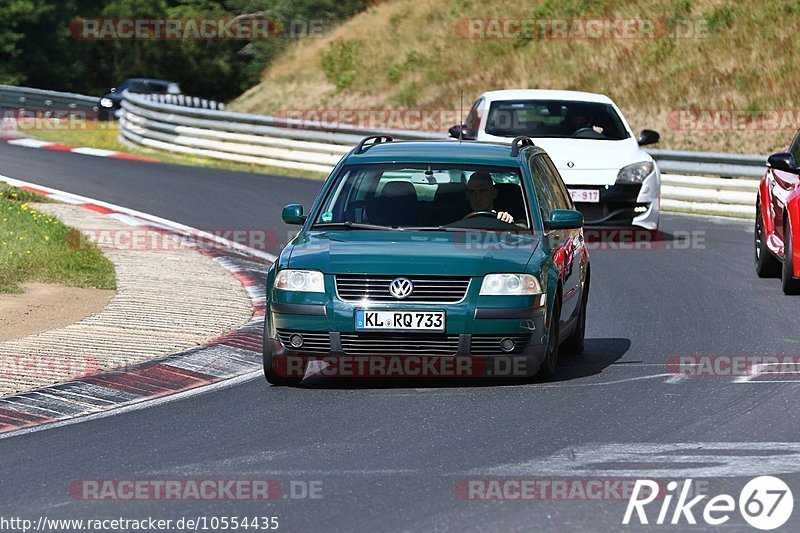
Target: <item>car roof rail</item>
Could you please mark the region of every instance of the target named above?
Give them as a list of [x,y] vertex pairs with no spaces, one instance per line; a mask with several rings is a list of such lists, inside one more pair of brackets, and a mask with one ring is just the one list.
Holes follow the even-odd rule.
[[518,155],[521,148],[527,146],[535,146],[533,140],[527,136],[518,136],[513,139],[511,146],[511,157],[515,157]]
[[[390,142],[394,140],[391,136],[385,135],[377,135],[373,136],[366,137],[359,142],[354,152],[356,154],[362,153],[372,146],[383,143]],[[368,144],[367,145],[368,141],[374,141]]]

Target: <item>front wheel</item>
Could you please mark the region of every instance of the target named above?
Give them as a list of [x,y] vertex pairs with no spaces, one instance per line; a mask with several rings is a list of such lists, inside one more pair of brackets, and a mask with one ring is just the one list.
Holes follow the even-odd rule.
[[560,347],[566,353],[576,355],[583,353],[585,348],[586,307],[587,309],[589,290],[589,280],[588,276],[581,295],[581,304],[574,332]]
[[795,295],[800,294],[800,279],[794,277],[793,258],[792,235],[793,228],[790,220],[787,220],[786,230],[784,237],[784,257],[783,266],[781,274],[782,288],[785,295]]
[[[555,376],[558,358],[559,348],[559,333],[560,311],[560,300],[553,303],[553,310],[551,318],[551,322],[549,330],[546,353],[538,372],[537,377],[549,380]],[[560,298],[557,293],[555,298]]]
[[780,264],[777,259],[773,256],[766,244],[766,236],[763,229],[763,223],[760,206],[760,201],[756,206],[756,216],[754,232],[755,264],[755,270],[759,278],[772,278],[777,276],[780,270]]

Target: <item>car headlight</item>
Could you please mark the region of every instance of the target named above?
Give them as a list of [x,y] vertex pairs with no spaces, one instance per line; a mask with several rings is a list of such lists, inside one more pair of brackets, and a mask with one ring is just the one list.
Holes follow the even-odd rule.
[[305,270],[283,269],[276,275],[274,286],[277,289],[291,291],[324,293],[324,278],[322,272],[316,271]]
[[619,171],[616,181],[618,183],[630,183],[635,184],[642,183],[646,177],[652,173],[654,169],[654,164],[650,161],[646,162],[635,163],[624,167]]
[[113,107],[113,102],[110,98],[102,97],[99,102],[100,106],[105,108],[109,108]]
[[540,294],[542,291],[539,281],[535,276],[528,274],[488,274],[484,278],[479,295],[531,295]]

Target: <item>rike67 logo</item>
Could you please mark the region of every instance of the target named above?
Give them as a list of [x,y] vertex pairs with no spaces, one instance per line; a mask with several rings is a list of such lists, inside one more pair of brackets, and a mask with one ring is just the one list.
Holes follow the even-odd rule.
[[[737,511],[750,526],[762,530],[773,530],[785,524],[791,516],[793,509],[793,495],[787,484],[777,477],[769,476],[760,476],[749,481],[742,489],[737,499],[727,494],[719,494],[708,499],[708,494],[693,495],[692,479],[685,479],[681,486],[677,481],[670,481],[666,486],[666,491],[660,491],[663,487],[654,480],[637,480],[627,506],[623,521],[624,525],[636,524],[679,525],[697,525],[699,516],[707,525],[718,526],[727,523]],[[657,501],[649,516],[645,507]],[[654,510],[658,508],[658,515],[652,523]]]

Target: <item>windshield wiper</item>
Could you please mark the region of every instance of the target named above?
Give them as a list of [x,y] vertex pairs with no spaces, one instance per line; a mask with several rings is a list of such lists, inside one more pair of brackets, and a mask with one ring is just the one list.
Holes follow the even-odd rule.
[[312,229],[320,228],[343,227],[349,229],[361,229],[390,230],[394,230],[399,229],[390,226],[359,223],[348,221],[341,222],[319,223],[312,226]]
[[521,227],[515,230],[510,228],[509,229],[474,227],[442,226],[421,226],[419,227],[404,227],[400,229],[411,231],[438,231],[461,232],[472,232],[477,231],[481,232],[510,233],[516,235],[522,235],[527,237],[534,234],[529,229]]
[[466,228],[461,228],[441,225],[439,226],[421,226],[415,227],[411,226],[403,227],[402,229],[410,231],[466,231]]

